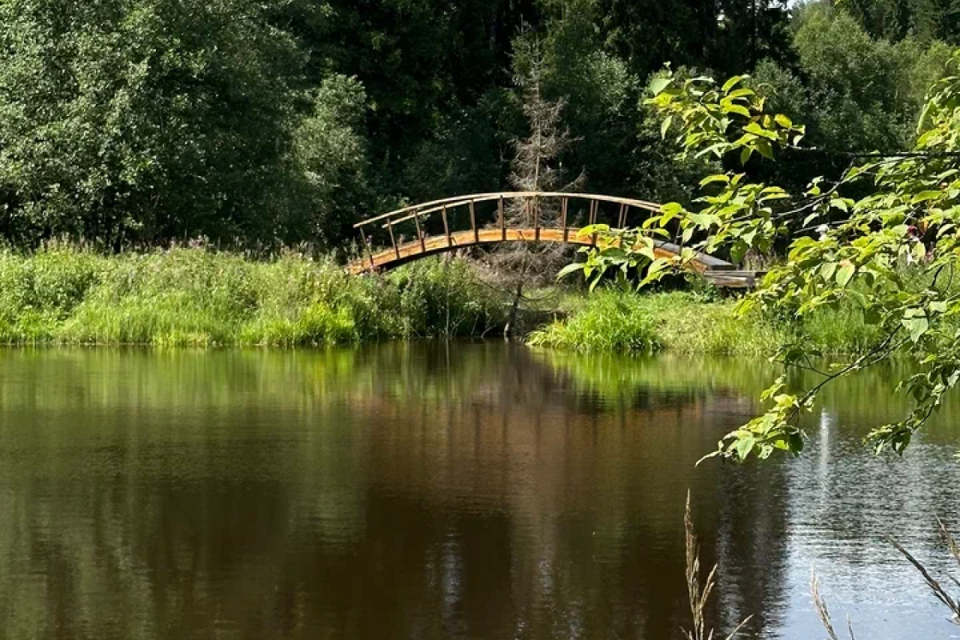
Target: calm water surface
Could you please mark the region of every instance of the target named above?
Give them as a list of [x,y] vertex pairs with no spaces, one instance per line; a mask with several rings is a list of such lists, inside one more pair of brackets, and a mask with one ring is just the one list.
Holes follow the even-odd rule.
[[706,563],[721,563],[714,623],[728,631],[742,615],[755,614],[747,638],[822,639],[808,593],[810,573],[815,567],[837,620],[853,619],[859,638],[960,638],[960,634],[883,536],[893,534],[938,572],[953,568],[936,543],[935,515],[960,526],[960,403],[952,402],[903,459],[873,458],[859,442],[870,427],[898,417],[906,406],[891,390],[897,370],[878,370],[836,387],[809,419],[810,448],[803,458],[742,467],[692,463],[756,410],[754,397],[778,372],[749,360],[585,358],[494,344],[393,345],[329,352],[0,350],[0,638],[176,639],[203,638],[486,639],[675,638],[688,619],[684,582],[682,516],[685,491],[691,490]]

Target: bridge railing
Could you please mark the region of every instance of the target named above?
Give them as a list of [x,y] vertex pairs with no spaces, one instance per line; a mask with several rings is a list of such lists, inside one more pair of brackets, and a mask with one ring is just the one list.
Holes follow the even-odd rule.
[[[427,238],[442,234],[449,248],[454,246],[454,234],[462,230],[471,230],[475,244],[480,242],[482,229],[499,229],[502,241],[508,239],[508,230],[519,226],[510,222],[509,207],[522,211],[523,227],[533,229],[535,240],[539,240],[541,228],[563,228],[563,241],[567,243],[570,233],[578,231],[581,226],[604,222],[617,229],[642,222],[631,218],[633,210],[642,211],[645,215],[661,210],[659,205],[649,201],[594,194],[558,192],[496,192],[454,197],[404,207],[360,222],[354,225],[359,232],[363,248],[371,269],[376,268],[374,243],[381,239],[387,242],[383,251],[391,251],[397,260],[401,259],[402,249],[419,244],[420,252],[427,253]],[[601,210],[602,205],[616,205],[619,209],[617,217],[610,215],[609,206],[605,212]],[[405,243],[401,231],[412,231],[413,241]],[[477,206],[495,203],[495,210],[489,211]],[[464,213],[468,214],[469,227],[462,225]],[[543,216],[546,208],[552,209],[553,215]],[[438,218],[442,225],[442,232],[439,227]]]

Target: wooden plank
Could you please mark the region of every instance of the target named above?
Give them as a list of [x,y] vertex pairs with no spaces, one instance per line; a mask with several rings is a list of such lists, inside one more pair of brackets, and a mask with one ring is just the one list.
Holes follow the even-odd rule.
[[[597,220],[599,205],[599,201],[593,200],[591,202],[591,208],[589,218],[589,226],[592,226],[596,224]],[[595,247],[597,245],[598,235],[597,233],[593,233],[592,238],[591,245]]]

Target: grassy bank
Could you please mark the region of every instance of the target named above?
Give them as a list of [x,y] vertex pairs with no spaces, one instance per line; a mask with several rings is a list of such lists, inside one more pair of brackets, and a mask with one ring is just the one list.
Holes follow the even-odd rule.
[[[50,344],[192,346],[317,346],[402,338],[476,336],[498,333],[507,322],[511,298],[482,282],[468,261],[423,260],[379,278],[349,276],[335,262],[289,253],[267,262],[195,247],[107,256],[72,246],[52,246],[29,255],[0,250],[0,344]],[[554,315],[565,318],[546,325],[530,336],[531,344],[578,351],[711,353],[766,356],[783,340],[800,335],[829,352],[860,351],[875,339],[853,312],[824,311],[799,327],[757,316],[736,317],[733,302],[693,293],[636,294],[610,290],[588,295],[554,288],[544,292],[541,307],[527,309],[527,326]]]
[[736,315],[734,301],[716,299],[708,295],[683,292],[640,294],[607,289],[586,297],[572,298],[567,301],[566,319],[557,321],[531,334],[529,341],[531,345],[585,352],[635,352],[648,353],[660,351],[725,355],[766,356],[774,352],[784,341],[803,340],[827,353],[858,353],[876,342],[876,334],[853,309],[825,310],[800,323],[771,319],[757,313],[742,317]]
[[238,255],[193,248],[106,256],[74,247],[51,246],[30,256],[0,251],[0,342],[8,344],[78,344],[101,345],[134,344],[173,346],[256,345],[284,347],[349,343],[394,338],[477,335],[502,323],[502,304],[478,281],[467,263],[422,261],[380,279],[348,276],[333,261],[317,260],[291,253],[271,261],[250,260]]

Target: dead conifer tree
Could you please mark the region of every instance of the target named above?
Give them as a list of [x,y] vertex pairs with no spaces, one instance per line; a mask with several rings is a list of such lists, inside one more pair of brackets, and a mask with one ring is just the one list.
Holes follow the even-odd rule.
[[[529,127],[529,135],[513,141],[514,152],[509,183],[514,190],[526,192],[547,191],[579,191],[586,179],[582,172],[575,180],[566,183],[560,157],[576,142],[561,120],[566,100],[547,101],[543,92],[545,66],[539,40],[525,33],[516,40],[514,56],[515,82],[522,92],[524,113]],[[526,300],[523,293],[525,285],[550,283],[565,261],[566,248],[561,245],[523,242],[503,244],[491,253],[486,263],[487,279],[493,286],[510,292],[512,302],[506,333],[508,337],[515,332],[520,304]],[[556,204],[548,205],[538,200],[525,202],[518,200],[511,203],[505,212],[508,225],[528,228],[534,225],[533,216],[539,216],[541,226],[552,226],[558,222],[560,212]]]

